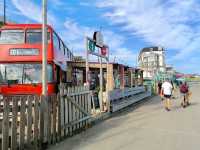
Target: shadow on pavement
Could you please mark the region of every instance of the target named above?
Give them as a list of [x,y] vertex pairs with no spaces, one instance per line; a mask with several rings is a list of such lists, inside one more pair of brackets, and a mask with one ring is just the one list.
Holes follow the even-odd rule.
[[[125,122],[128,124],[135,122],[135,123],[140,122],[141,126],[145,124],[146,122],[145,118],[147,117],[148,113],[140,111],[139,109],[143,106],[150,105],[155,105],[161,101],[156,97],[158,96],[155,96],[144,100],[140,102],[129,106],[119,111],[112,114],[111,113],[111,117],[104,121],[100,122],[91,128],[73,137],[65,139],[65,140],[60,143],[59,142],[59,147],[54,147],[54,146],[49,150],[59,149],[61,146],[60,150],[65,149],[63,148],[67,146],[68,149],[73,150],[74,150],[80,147],[80,145],[86,146],[86,145],[91,143],[92,141],[99,142],[109,139],[115,136],[117,136],[123,133],[129,132],[131,130],[130,127],[123,128],[114,132],[114,133],[108,135],[105,137],[101,135],[105,133],[109,130],[116,128]],[[137,130],[133,132],[138,132]],[[90,142],[88,143],[88,139]]]

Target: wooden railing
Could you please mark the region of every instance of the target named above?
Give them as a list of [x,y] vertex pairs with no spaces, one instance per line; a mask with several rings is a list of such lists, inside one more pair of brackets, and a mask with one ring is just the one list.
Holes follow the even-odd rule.
[[151,88],[147,86],[148,87],[143,86],[139,86],[139,87],[128,88],[122,89],[116,89],[108,93],[108,99],[110,103],[110,111],[113,112],[117,111],[126,107],[134,103],[138,102],[147,97],[151,96],[152,92],[151,93]]
[[91,100],[90,95],[91,95],[88,87],[79,87],[65,88],[65,86],[61,86],[60,93],[59,95],[55,95],[49,96],[45,99],[41,97],[34,95],[20,95],[4,96],[2,100],[0,100],[1,107],[0,110],[0,144],[1,149],[5,150],[12,149],[10,150],[23,149],[45,149],[46,146],[53,144],[60,141],[65,138],[74,134],[81,131],[81,129],[85,129],[90,124]]

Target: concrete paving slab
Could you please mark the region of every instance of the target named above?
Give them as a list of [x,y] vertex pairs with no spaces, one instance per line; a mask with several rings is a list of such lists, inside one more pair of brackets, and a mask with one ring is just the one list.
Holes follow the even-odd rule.
[[67,139],[59,144],[50,148],[49,150],[133,150],[131,149],[140,150],[199,150],[200,146],[200,121],[199,117],[200,111],[200,85],[193,85],[191,89],[193,93],[191,99],[191,104],[188,108],[183,108],[179,105],[181,101],[179,97],[173,100],[173,105],[172,109],[169,113],[163,108],[163,104],[159,97],[155,97],[150,100],[144,104],[137,108],[133,107],[130,107],[122,112],[107,120],[100,123],[86,131],[82,133],[71,138]]

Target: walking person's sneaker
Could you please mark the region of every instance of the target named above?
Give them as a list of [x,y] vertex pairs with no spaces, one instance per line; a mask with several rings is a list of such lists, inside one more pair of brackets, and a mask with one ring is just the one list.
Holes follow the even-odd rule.
[[190,102],[187,102],[188,107],[190,104]]

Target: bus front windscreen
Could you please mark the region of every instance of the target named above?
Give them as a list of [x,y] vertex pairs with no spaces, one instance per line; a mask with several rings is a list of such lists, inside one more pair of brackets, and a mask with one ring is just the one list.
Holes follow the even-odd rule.
[[[28,84],[41,83],[42,79],[41,75],[42,69],[42,65],[40,64],[0,64],[0,84]],[[47,66],[48,82],[52,82],[53,80],[53,72],[52,65],[48,64]]]
[[[33,44],[41,43],[42,41],[42,32],[39,28],[38,30],[36,29],[30,29],[26,31],[26,43]],[[47,33],[47,39],[49,43],[50,40],[50,32]]]
[[20,44],[24,43],[24,31],[22,30],[1,30],[0,33],[0,44]]

